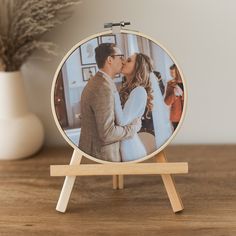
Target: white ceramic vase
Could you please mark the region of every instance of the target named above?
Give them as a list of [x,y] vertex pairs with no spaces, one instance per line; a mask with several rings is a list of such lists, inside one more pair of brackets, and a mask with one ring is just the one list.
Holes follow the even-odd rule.
[[0,160],[12,160],[21,159],[32,155],[38,151],[42,146],[44,138],[44,131],[43,126],[41,122],[37,116],[30,112],[29,112],[22,74],[19,70],[15,72],[0,72]]

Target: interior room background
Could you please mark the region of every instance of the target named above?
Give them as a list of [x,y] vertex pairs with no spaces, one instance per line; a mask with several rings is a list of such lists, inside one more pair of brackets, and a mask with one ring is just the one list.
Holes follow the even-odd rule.
[[[50,94],[53,77],[58,65],[68,51],[81,40],[93,34],[104,31],[103,24],[109,22],[131,21],[131,25],[126,29],[137,30],[152,37],[168,49],[177,61],[183,72],[187,85],[188,99],[186,116],[182,127],[172,144],[199,144],[236,143],[236,115],[235,100],[236,94],[235,90],[236,86],[235,72],[236,34],[235,28],[236,20],[235,10],[236,2],[232,0],[208,0],[204,1],[184,0],[177,1],[165,0],[138,0],[120,1],[110,0],[85,0],[75,8],[73,16],[62,25],[54,29],[46,39],[58,44],[58,56],[51,57],[35,53],[23,67],[24,77],[31,111],[37,114],[42,121],[45,128],[46,136],[45,142],[46,146],[59,145],[66,145],[54,122],[50,105]],[[136,17],[144,14],[146,17]],[[38,58],[44,56],[43,60]]]
[[[149,56],[152,58],[153,64],[153,70],[160,72],[164,87],[166,87],[168,81],[172,79],[170,72],[170,68],[174,63],[168,54],[160,46],[145,38],[134,34],[118,34],[116,35],[105,35],[93,38],[75,49],[67,58],[63,64],[58,76],[55,86],[54,101],[56,114],[59,122],[64,131],[71,141],[77,146],[79,142],[81,123],[81,109],[80,104],[82,92],[88,81],[98,70],[95,59],[94,49],[101,43],[109,42],[114,43],[120,48],[125,58],[127,58],[137,52],[141,52]],[[123,75],[119,73],[114,80],[118,90],[119,91],[122,85]],[[165,117],[169,120],[170,112],[170,107],[166,105],[162,107],[161,114],[165,113]],[[163,144],[169,135],[163,133],[157,145]],[[168,126],[169,122],[164,125]]]

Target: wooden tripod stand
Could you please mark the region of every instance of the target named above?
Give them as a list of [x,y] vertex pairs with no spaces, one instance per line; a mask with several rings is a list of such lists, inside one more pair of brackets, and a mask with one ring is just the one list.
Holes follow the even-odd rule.
[[71,160],[70,165],[54,165],[50,167],[50,176],[66,176],[60,195],[56,208],[57,211],[61,212],[65,212],[68,204],[69,200],[74,184],[76,176],[83,176],[106,175],[113,175],[113,189],[124,189],[124,175],[135,175],[156,174],[160,174],[164,183],[165,188],[167,192],[172,208],[175,213],[183,210],[184,208],[180,197],[176,189],[175,185],[174,180],[171,175],[172,174],[188,173],[188,163],[183,162],[175,163],[168,163],[164,152],[162,151],[155,156],[155,163],[119,163],[97,164],[81,164],[82,155],[78,150],[74,150]]

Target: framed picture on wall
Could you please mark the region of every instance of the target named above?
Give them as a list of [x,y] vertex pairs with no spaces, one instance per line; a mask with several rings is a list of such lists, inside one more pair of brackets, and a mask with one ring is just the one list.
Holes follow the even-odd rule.
[[81,63],[83,65],[89,65],[94,64],[96,63],[95,58],[95,49],[98,45],[98,38],[95,38],[88,41],[82,45],[81,45],[80,49],[80,53]]
[[91,67],[86,67],[82,68],[83,81],[87,81],[91,78],[96,74],[96,66],[89,66]]
[[116,44],[116,36],[114,35],[104,35],[100,37],[101,41],[101,43],[112,43]]

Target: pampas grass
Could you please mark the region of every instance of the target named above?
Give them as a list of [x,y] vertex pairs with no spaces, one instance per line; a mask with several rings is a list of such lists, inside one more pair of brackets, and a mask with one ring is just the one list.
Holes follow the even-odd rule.
[[41,49],[50,54],[55,55],[55,44],[45,41],[41,39],[46,33],[53,29],[56,25],[60,24],[65,20],[70,17],[71,13],[68,9],[69,6],[80,3],[80,0],[0,0],[0,71],[17,71],[28,58],[37,49]]

